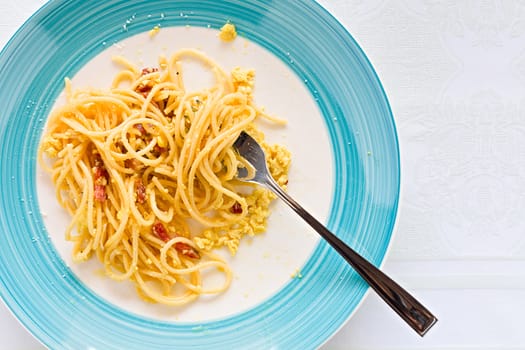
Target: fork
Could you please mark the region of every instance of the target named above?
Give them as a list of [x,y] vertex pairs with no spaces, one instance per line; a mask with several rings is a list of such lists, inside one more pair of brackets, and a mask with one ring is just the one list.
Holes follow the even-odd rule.
[[353,249],[347,245],[310,214],[283,190],[274,180],[268,170],[264,152],[260,145],[247,133],[243,131],[233,144],[233,149],[253,167],[254,172],[245,167],[238,167],[237,177],[240,181],[258,184],[270,190],[286,203],[321,235],[355,270],[384,301],[409,325],[421,336],[425,335],[428,330],[437,322],[437,318],[427,309],[404,289]]

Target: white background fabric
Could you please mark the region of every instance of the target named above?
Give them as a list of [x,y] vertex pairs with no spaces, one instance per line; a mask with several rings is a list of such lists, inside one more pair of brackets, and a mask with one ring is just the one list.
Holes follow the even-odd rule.
[[[437,315],[441,321],[422,339],[407,327],[374,294],[370,294],[356,314],[322,349],[373,349],[525,349],[525,334],[522,330],[525,307],[525,160],[525,3],[520,1],[492,0],[479,1],[431,0],[321,0],[322,4],[346,27],[362,47],[376,69],[391,103],[400,136],[403,167],[403,191],[398,229],[384,269],[420,299]],[[0,0],[0,47],[4,46],[20,25],[43,4],[43,0]],[[39,349],[43,348],[15,319],[4,305],[0,303],[0,349]]]

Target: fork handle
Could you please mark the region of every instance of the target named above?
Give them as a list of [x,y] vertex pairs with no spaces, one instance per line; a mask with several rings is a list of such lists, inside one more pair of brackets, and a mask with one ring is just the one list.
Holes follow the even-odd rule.
[[273,179],[266,179],[265,183],[266,187],[272,191],[285,202],[310,225],[341,255],[393,310],[421,336],[424,336],[427,331],[437,322],[437,318],[427,309],[404,289],[376,267],[347,245],[310,214],[292,198],[285,192],[281,188]]

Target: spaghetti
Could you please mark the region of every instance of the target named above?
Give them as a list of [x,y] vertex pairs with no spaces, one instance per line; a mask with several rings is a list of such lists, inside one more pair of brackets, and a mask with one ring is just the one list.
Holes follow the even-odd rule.
[[[226,262],[211,250],[225,246],[234,254],[243,236],[265,231],[272,194],[262,189],[240,192],[235,178],[237,169],[244,164],[231,147],[241,130],[247,130],[260,140],[268,153],[270,171],[281,185],[286,186],[290,158],[287,150],[280,146],[266,144],[253,122],[260,116],[281,122],[268,116],[254,105],[252,95],[254,71],[236,69],[229,75],[209,58],[198,51],[188,49],[176,52],[170,59],[159,57],[159,68],[138,68],[119,56],[114,60],[125,68],[116,76],[110,89],[103,91],[90,89],[73,91],[70,81],[66,80],[67,103],[52,114],[40,147],[40,160],[54,182],[58,201],[73,217],[66,230],[66,240],[73,242],[73,259],[81,263],[95,255],[103,264],[106,275],[116,280],[131,280],[144,300],[171,305],[184,305],[196,299],[202,294],[216,294],[228,289],[232,279],[232,272]],[[184,84],[182,63],[185,59],[195,60],[210,68],[214,75],[215,84],[201,91],[186,91]],[[207,286],[203,280],[203,270],[219,271],[224,277],[219,285]]]

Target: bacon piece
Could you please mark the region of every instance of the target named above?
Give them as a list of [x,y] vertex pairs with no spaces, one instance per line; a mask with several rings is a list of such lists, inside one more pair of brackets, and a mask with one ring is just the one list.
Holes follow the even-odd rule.
[[94,167],[103,167],[104,165],[103,161],[99,153],[94,153],[93,162]]
[[152,229],[154,234],[159,238],[165,242],[169,241],[171,238],[168,234],[168,233],[164,226],[161,222],[157,221],[153,224],[153,225]]
[[152,87],[147,84],[140,83],[135,89],[136,91],[141,93],[143,97],[147,98],[148,95]]
[[158,156],[162,154],[167,151],[167,148],[163,147],[158,146],[160,145],[156,145],[153,147],[153,151],[156,156]]
[[239,202],[235,202],[230,209],[230,212],[234,214],[241,214],[243,212],[241,204]]
[[140,161],[139,160],[134,158],[129,158],[131,159],[126,159],[124,162],[125,167],[128,168],[132,169],[136,171],[137,171],[141,170],[144,166],[144,164]]
[[95,166],[94,171],[95,182],[98,184],[105,185],[107,184],[107,181],[109,177],[109,175],[107,171],[103,165],[101,166]]
[[[152,87],[151,81],[146,83],[141,83],[137,86],[135,90],[138,92],[142,93],[142,95],[146,98],[150,91]],[[145,67],[147,68],[143,68],[141,72],[141,76],[142,76],[156,72],[158,72],[158,68],[152,67]]]
[[105,187],[106,186],[94,184],[94,199],[99,202],[103,202],[107,199],[106,190],[105,192]]
[[147,134],[147,132],[142,123],[136,123],[138,124],[134,124],[134,128],[135,128],[139,131],[142,136],[143,134],[143,136]]
[[[188,244],[183,242],[178,242],[174,244],[175,249],[180,253],[185,256],[192,259],[200,259],[200,255],[198,251],[194,248]],[[171,238],[168,233],[166,229],[162,223],[157,220],[153,225],[152,229],[154,234],[158,237],[165,242],[168,242]]]
[[142,69],[141,76],[155,72],[158,72],[158,68],[154,67],[146,67]]
[[195,259],[200,259],[200,255],[197,250],[188,244],[183,242],[178,242],[176,243],[175,244],[175,249],[180,253],[190,258]]
[[143,183],[142,179],[137,179],[135,182],[135,190],[137,201],[140,205],[141,204],[145,203],[146,199],[146,188]]
[[106,188],[109,179],[109,175],[105,167],[102,159],[100,154],[96,153],[93,160],[94,168],[93,166],[94,180],[94,199],[97,201],[102,202],[107,199]]

